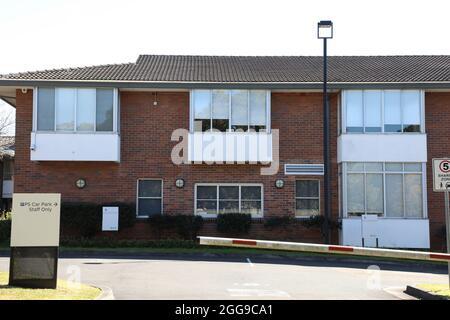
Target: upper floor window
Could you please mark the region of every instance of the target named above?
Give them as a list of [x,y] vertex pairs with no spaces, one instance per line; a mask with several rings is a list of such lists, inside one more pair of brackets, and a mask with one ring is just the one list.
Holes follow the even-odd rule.
[[114,89],[69,88],[68,88],[38,88],[37,93],[37,116],[36,127],[37,131],[84,132],[110,132],[114,131],[115,93]]
[[413,132],[423,132],[423,121],[422,117],[423,103],[423,92],[419,90],[347,90],[343,92],[343,120],[344,124],[343,128],[345,133],[379,133],[383,132],[390,133]]
[[191,119],[191,131],[202,132],[213,130],[224,132],[249,131],[254,131],[258,132],[269,131],[269,128],[270,92],[263,90],[193,90],[191,93],[192,114]]

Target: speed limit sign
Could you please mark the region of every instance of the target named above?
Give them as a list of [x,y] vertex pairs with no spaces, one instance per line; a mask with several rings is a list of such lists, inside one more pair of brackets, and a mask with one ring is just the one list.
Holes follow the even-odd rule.
[[440,159],[433,159],[433,191],[438,192],[450,191],[450,158],[444,158]]

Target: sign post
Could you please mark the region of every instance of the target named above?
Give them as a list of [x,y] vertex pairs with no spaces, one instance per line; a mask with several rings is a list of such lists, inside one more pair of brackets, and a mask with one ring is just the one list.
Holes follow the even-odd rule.
[[60,194],[13,193],[12,219],[11,234],[11,249],[10,266],[9,285],[34,288],[56,288],[57,282],[57,268],[60,230]]
[[[449,202],[450,180],[450,158],[442,158],[438,159],[433,159],[433,191],[438,192],[444,192],[445,206],[446,235],[446,239],[447,253],[450,253],[450,215]],[[449,284],[450,289],[450,261],[448,264]]]

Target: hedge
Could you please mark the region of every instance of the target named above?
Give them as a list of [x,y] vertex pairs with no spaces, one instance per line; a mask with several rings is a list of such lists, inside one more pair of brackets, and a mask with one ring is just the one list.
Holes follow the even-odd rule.
[[159,229],[174,229],[177,233],[182,239],[191,240],[195,240],[197,236],[199,231],[203,225],[203,219],[201,216],[189,215],[156,215],[148,217],[148,222],[154,226]]
[[220,232],[232,234],[237,234],[248,233],[251,225],[252,219],[250,214],[234,213],[229,213],[225,214],[219,214],[217,217],[217,230]]

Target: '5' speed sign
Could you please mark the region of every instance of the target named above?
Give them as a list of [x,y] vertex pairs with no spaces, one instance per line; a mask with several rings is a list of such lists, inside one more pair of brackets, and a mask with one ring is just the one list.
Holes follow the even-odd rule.
[[450,158],[443,158],[441,159],[433,159],[433,191],[438,192],[446,191],[450,191]]

